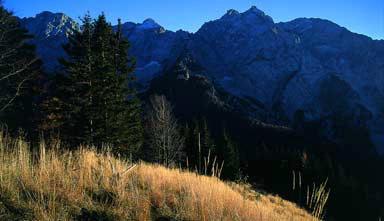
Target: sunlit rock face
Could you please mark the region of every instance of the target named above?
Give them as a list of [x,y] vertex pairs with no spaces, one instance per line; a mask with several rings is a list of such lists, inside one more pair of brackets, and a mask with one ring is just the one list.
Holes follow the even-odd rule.
[[62,47],[63,44],[67,43],[68,39],[68,35],[73,33],[74,30],[78,30],[78,24],[74,20],[62,13],[42,12],[34,17],[28,18],[24,18],[20,20],[23,27],[27,29],[30,33],[34,35],[33,43],[36,44],[38,53],[44,62],[44,66],[47,71],[51,72],[55,71],[58,67],[58,58],[66,56]]
[[[155,77],[171,71],[177,61],[187,54],[204,70],[204,74],[214,85],[239,98],[250,99],[265,111],[273,114],[261,120],[289,125],[297,111],[303,111],[306,119],[311,120],[323,119],[326,124],[332,125],[331,116],[343,116],[352,126],[369,128],[370,134],[378,149],[384,144],[384,41],[373,40],[368,37],[353,33],[327,20],[306,18],[300,18],[289,22],[275,23],[273,19],[257,8],[253,7],[241,13],[231,9],[219,19],[205,23],[195,34],[182,31],[174,32],[167,30],[153,20],[148,19],[141,23],[123,23],[123,34],[131,41],[130,54],[137,58],[136,76],[142,85],[147,85]],[[79,27],[73,20],[62,14],[44,12],[33,18],[25,18],[21,20],[25,27],[36,36],[35,42],[48,70],[54,70],[57,65],[56,58],[64,55],[60,45],[66,42],[67,35]],[[333,132],[329,128],[328,133],[331,137]]]

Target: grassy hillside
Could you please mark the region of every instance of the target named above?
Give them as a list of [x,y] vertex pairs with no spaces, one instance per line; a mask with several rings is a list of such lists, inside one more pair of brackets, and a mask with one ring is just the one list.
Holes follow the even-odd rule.
[[40,144],[40,150],[34,155],[29,149],[29,145],[21,139],[13,140],[0,134],[0,220],[208,220],[316,220],[309,214],[295,205],[278,197],[261,194],[251,190],[247,185],[225,183],[214,177],[198,175],[194,173],[178,169],[168,169],[158,165],[150,165],[145,163],[133,164],[114,158],[108,152],[98,153],[93,150],[83,147],[73,152],[59,151],[59,143],[52,143],[48,149],[44,143]]

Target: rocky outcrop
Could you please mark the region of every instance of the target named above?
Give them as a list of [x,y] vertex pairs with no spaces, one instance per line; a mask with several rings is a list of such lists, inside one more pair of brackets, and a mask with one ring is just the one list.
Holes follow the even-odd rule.
[[186,41],[187,43],[190,36],[189,33],[182,31],[174,32],[166,30],[158,24],[153,19],[147,19],[142,23],[136,24],[130,22],[123,24],[123,33],[128,38],[131,43],[130,53],[136,58],[137,64],[136,75],[138,79],[142,84],[146,84],[155,77],[163,72],[164,69],[167,65],[175,62],[179,54],[181,54],[185,47]]

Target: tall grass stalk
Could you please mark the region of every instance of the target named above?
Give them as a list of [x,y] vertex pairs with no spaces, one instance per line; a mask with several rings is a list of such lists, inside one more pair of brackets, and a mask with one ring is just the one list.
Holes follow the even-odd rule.
[[[306,191],[306,198],[305,205],[309,210],[312,214],[315,217],[320,220],[324,219],[325,211],[325,206],[327,203],[330,193],[331,189],[327,188],[328,179],[318,185],[315,183],[312,184],[312,186],[307,186]],[[293,176],[292,181],[292,190],[295,192],[296,188],[299,193],[299,199],[300,203],[301,203],[302,183],[302,176],[300,171],[297,172],[293,170],[292,173]]]

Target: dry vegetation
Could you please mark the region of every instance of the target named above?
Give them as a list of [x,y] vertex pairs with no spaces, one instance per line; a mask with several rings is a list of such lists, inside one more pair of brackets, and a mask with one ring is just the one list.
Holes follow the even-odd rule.
[[249,186],[237,184],[227,184],[215,177],[203,176],[177,169],[167,169],[161,166],[142,163],[136,166],[124,161],[112,157],[108,152],[100,153],[84,148],[74,152],[63,152],[57,151],[58,147],[46,148],[42,143],[38,154],[31,154],[28,144],[21,139],[13,140],[0,134],[0,220],[161,220],[205,220],[299,220],[315,220],[311,215],[291,203],[274,196],[263,195],[251,190]]

